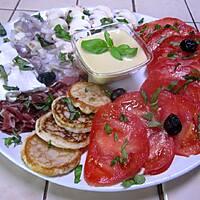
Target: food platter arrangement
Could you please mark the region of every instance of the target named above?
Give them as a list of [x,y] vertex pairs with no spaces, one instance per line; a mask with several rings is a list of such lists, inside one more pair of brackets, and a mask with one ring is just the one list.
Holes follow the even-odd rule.
[[20,167],[42,178],[64,186],[84,190],[109,192],[132,190],[147,187],[168,181],[186,173],[200,165],[200,39],[200,35],[195,29],[179,19],[169,17],[158,19],[125,10],[112,10],[104,5],[91,8],[76,7],[55,9],[39,12],[33,15],[23,14],[14,22],[4,25],[0,24],[0,152]]

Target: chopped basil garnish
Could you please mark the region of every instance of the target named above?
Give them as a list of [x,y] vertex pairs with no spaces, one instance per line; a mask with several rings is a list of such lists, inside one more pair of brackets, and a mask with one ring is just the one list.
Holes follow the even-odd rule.
[[60,52],[59,56],[58,56],[61,62],[61,63],[68,62],[67,58],[66,60],[67,53],[64,53]]
[[70,13],[73,11],[70,10],[67,15],[66,20],[66,21],[68,25],[72,22],[73,19],[74,18],[70,16]]
[[128,118],[126,117],[127,116],[121,113],[119,119],[121,122],[128,122]]
[[8,147],[10,147],[13,143],[14,145],[14,147],[18,145],[22,144],[21,137],[20,135],[14,135],[14,136],[6,138],[4,138],[4,144]]
[[171,52],[167,54],[167,57],[171,59],[174,59],[178,57],[179,56],[175,53]]
[[43,22],[44,20],[41,15],[40,13],[36,14],[32,16],[34,17],[40,21]]
[[31,104],[35,107],[35,109],[39,110],[48,111],[51,107],[52,101],[53,103],[54,97],[50,94],[49,94],[45,102],[35,104]]
[[149,121],[148,124],[147,124],[149,128],[152,128],[161,127],[162,125],[160,122],[156,121]]
[[9,81],[8,80],[8,76],[5,70],[3,65],[0,65],[0,79],[1,77],[4,81],[5,82]]
[[106,134],[110,135],[112,133],[112,129],[110,125],[107,123],[106,123],[104,127],[104,132],[105,130]]
[[153,118],[153,113],[152,112],[148,112],[142,115],[142,117],[146,120],[151,121]]
[[123,18],[124,19],[120,18],[117,18],[117,21],[121,23],[124,23],[128,24],[129,22],[128,23],[127,19]]
[[148,102],[148,97],[146,93],[142,88],[140,91],[141,98],[142,97],[145,104],[149,103]]
[[52,146],[51,140],[49,140],[48,143],[48,148],[49,150]]
[[141,18],[138,22],[139,26],[140,25],[144,23],[144,18]]
[[160,87],[158,88],[157,88],[153,94],[152,94],[150,102],[150,105],[152,109],[157,109],[158,105],[158,97],[160,93],[162,90],[162,88]]
[[90,16],[91,15],[89,10],[85,9],[83,11],[84,16],[85,15]]
[[155,24],[154,29],[155,30],[159,30],[163,27],[161,25],[157,24]]
[[64,40],[65,41],[70,41],[71,40],[71,36],[69,32],[68,32],[59,24],[57,25],[56,25],[54,29],[56,37],[57,37]]
[[117,133],[114,133],[114,140],[116,143],[119,139],[119,138]]
[[5,29],[1,23],[0,24],[0,37],[3,37],[7,35],[7,33]]
[[13,59],[13,63],[18,66],[21,71],[26,71],[33,70],[33,67],[30,66],[30,63],[18,56],[17,56]]
[[142,184],[147,180],[145,179],[144,175],[136,175],[136,176],[130,179],[126,180],[122,182],[122,185],[127,188],[133,185]]
[[53,45],[55,44],[52,42],[50,42],[44,39],[40,34],[36,34],[36,37],[40,44],[43,48],[46,48]]
[[70,114],[70,115],[69,119],[72,120],[77,120],[81,115],[80,111],[74,107],[73,103],[72,103],[71,99],[66,97],[67,98],[63,98],[64,103],[66,103],[68,110]]
[[142,28],[139,33],[142,34],[143,34],[148,27],[146,24],[142,27]]
[[74,183],[76,183],[76,184],[80,182],[81,181],[80,177],[81,178],[82,169],[82,165],[79,165],[75,168],[74,173],[75,176]]
[[13,86],[3,85],[3,88],[8,91],[19,90],[19,87],[15,86]]
[[107,18],[105,17],[100,20],[101,24],[101,25],[105,25],[113,23],[113,19],[111,18]]
[[132,57],[136,56],[138,48],[132,48],[128,45],[124,44],[118,45],[120,46],[115,47],[109,33],[106,31],[105,30],[104,36],[105,40],[102,39],[98,39],[84,40],[81,42],[81,47],[85,50],[91,53],[96,54],[101,54],[105,52],[110,51],[111,55],[115,58],[119,60],[123,60],[123,57]]
[[3,38],[3,42],[5,43],[10,42],[10,39],[8,38]]
[[123,163],[127,162],[128,158],[128,154],[126,150],[126,147],[128,143],[128,141],[126,138],[121,148],[121,153],[122,161]]
[[111,160],[110,166],[113,166],[119,162],[120,164],[120,156],[116,156],[113,160]]
[[166,88],[167,91],[173,91],[174,89],[177,85],[178,81],[177,80],[170,82],[170,83]]

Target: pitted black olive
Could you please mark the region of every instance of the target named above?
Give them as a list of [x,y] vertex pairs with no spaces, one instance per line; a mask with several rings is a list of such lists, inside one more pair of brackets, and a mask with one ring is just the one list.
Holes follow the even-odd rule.
[[118,89],[113,90],[111,94],[111,100],[113,101],[119,97],[120,96],[124,94],[125,92],[126,94],[126,90],[122,88],[118,88]]
[[184,51],[188,52],[193,53],[197,50],[198,44],[197,42],[191,39],[187,39],[183,40],[180,44],[180,48]]
[[164,126],[163,126],[165,130],[168,134],[172,136],[176,135],[181,132],[182,128],[182,125],[180,120],[177,115],[173,114],[170,114],[166,119],[164,122]]
[[49,86],[55,82],[56,78],[56,76],[54,72],[46,72],[39,74],[39,76],[37,78],[39,82],[43,83],[47,86]]

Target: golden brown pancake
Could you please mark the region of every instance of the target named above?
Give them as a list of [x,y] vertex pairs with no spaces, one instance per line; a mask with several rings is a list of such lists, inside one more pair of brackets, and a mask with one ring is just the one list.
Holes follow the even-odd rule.
[[35,130],[36,134],[42,139],[47,142],[51,140],[51,144],[55,146],[60,148],[71,149],[78,149],[86,147],[89,143],[89,133],[76,133],[70,132],[63,128],[57,125],[55,121],[51,112],[49,112],[38,119],[36,123]]
[[71,88],[69,90],[67,95],[71,98],[72,101],[74,106],[80,108],[80,109],[82,112],[87,114],[94,113],[98,110],[99,107],[108,103],[111,102],[110,98],[106,95],[104,89],[99,86],[99,85],[89,82],[78,82],[74,84],[73,84]]
[[41,139],[35,134],[32,135],[27,137],[25,141],[24,142],[21,154],[23,160],[28,167],[34,171],[47,176],[57,176],[65,174],[71,171],[72,170],[79,164],[81,156],[81,151],[77,150],[69,150],[55,147],[50,145]]
[[81,112],[80,111],[80,116],[79,118],[74,120],[70,120],[70,113],[67,106],[66,102],[63,100],[68,97],[64,96],[62,96],[55,99],[52,104],[52,112],[55,122],[61,127],[62,127],[71,132],[78,133],[85,133],[90,132],[91,128],[93,115],[86,115]]

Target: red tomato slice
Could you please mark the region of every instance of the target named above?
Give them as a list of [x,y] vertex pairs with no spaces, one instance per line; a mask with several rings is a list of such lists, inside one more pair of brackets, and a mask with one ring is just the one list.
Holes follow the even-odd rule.
[[158,110],[158,119],[162,122],[164,122],[167,117],[172,113],[178,116],[182,124],[182,128],[181,132],[177,135],[172,138],[174,138],[175,148],[175,152],[178,156],[179,155],[187,156],[200,153],[200,141],[197,130],[197,118],[198,112],[195,105],[194,106],[193,102],[189,101],[181,96],[177,95],[174,95],[170,93],[165,91],[160,93],[158,100],[159,109]]
[[[84,172],[84,176],[86,181],[89,185],[99,186],[103,186],[116,184],[126,179],[133,177],[141,168],[144,164],[148,157],[149,151],[149,143],[147,137],[147,130],[145,126],[138,116],[134,115],[127,115],[127,120],[129,121],[123,122],[119,120],[119,119],[123,111],[118,105],[114,103],[110,103],[100,108],[96,114],[94,118],[90,137],[90,141],[89,148],[85,164]],[[124,164],[117,162],[112,166],[112,161],[117,157],[122,157],[122,146],[127,142],[125,149],[128,158]],[[106,133],[105,128],[106,123],[107,125],[108,123],[112,130],[110,134]]]
[[[145,42],[147,42],[151,40],[155,37],[156,38],[161,38],[158,35],[161,35],[166,39],[165,34],[169,35],[168,36],[175,33],[174,30],[176,30],[176,32],[182,35],[185,35],[189,33],[190,32],[196,32],[196,30],[192,27],[188,25],[184,22],[178,19],[174,18],[167,17],[148,23],[144,24],[141,26],[137,27],[136,32],[142,37]],[[165,33],[160,34],[162,33],[159,31],[167,29],[169,31],[164,31]],[[173,27],[167,28],[166,24],[167,25],[170,25],[175,27]],[[153,36],[154,32],[155,33],[158,32],[160,33],[157,35],[157,34]],[[169,33],[170,31],[170,35]],[[156,41],[158,41],[157,39]]]
[[145,174],[149,174],[153,175],[161,173],[168,169],[172,162],[175,155],[174,150],[174,145],[173,138],[169,137],[165,131],[159,131],[152,134],[151,134],[149,138],[150,148],[150,153],[149,157],[144,166],[145,170]]

